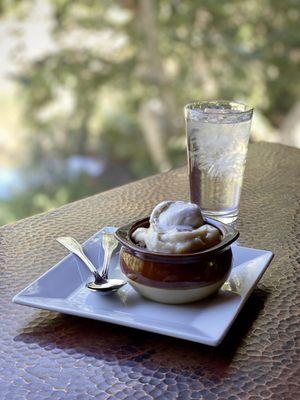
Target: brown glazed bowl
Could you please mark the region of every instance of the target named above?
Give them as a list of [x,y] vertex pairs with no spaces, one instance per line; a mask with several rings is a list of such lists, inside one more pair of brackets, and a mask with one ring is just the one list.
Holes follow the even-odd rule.
[[138,227],[149,227],[149,218],[145,218],[117,229],[115,236],[122,246],[120,253],[120,260],[121,268],[128,281],[136,291],[145,297],[161,303],[178,304],[187,303],[202,299],[210,295],[218,290],[226,280],[230,272],[232,264],[232,257],[231,244],[239,237],[239,232],[230,226],[215,220],[209,218],[205,218],[205,222],[217,228],[221,232],[222,238],[220,243],[208,249],[193,253],[179,254],[160,253],[148,250],[135,243],[132,239],[132,234]]

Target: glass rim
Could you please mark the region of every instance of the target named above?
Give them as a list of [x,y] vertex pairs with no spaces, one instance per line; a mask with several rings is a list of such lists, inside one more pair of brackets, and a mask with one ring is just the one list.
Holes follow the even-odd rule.
[[[246,114],[253,112],[254,108],[253,106],[245,104],[241,102],[229,100],[195,100],[188,103],[184,106],[184,110],[188,111],[189,110],[194,110],[202,114],[210,115],[215,114],[219,115],[224,114],[228,115],[229,114],[239,115]],[[207,107],[215,105],[219,105],[235,106],[237,109],[223,109],[221,113],[220,110],[212,108],[208,111],[205,111],[205,109],[201,109],[201,106],[207,105]],[[237,108],[241,106],[245,108],[242,110]]]

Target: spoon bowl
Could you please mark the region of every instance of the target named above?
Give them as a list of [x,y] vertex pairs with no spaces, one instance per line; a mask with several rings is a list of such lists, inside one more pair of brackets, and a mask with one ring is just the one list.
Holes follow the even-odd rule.
[[120,279],[109,279],[109,280],[98,283],[95,281],[90,282],[86,284],[87,287],[92,290],[97,291],[102,291],[103,293],[107,292],[111,292],[116,291],[126,284],[126,282]]

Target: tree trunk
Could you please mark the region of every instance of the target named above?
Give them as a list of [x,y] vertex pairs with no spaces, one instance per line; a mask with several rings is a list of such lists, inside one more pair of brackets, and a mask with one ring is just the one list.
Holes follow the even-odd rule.
[[140,29],[145,39],[145,44],[144,48],[141,52],[141,64],[144,68],[144,73],[142,78],[148,83],[157,87],[158,98],[145,99],[141,105],[140,110],[141,125],[150,154],[153,161],[160,171],[170,168],[171,164],[167,154],[167,138],[174,134],[174,127],[173,122],[175,111],[173,97],[167,86],[168,85],[158,47],[158,32],[156,22],[156,14],[155,3],[151,0],[140,0],[139,15],[140,13]]

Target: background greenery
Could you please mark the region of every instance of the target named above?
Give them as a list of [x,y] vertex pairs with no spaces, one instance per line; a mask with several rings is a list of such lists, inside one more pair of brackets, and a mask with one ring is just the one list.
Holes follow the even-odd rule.
[[[253,104],[256,109],[256,121],[253,127],[253,140],[270,140],[297,145],[299,141],[294,132],[299,120],[299,68],[300,58],[299,1],[295,0],[225,0],[221,1],[205,0],[198,1],[190,0],[125,0],[117,2],[106,0],[50,0],[35,1],[1,1],[1,24],[8,20],[24,22],[35,12],[32,24],[43,17],[42,10],[47,9],[51,44],[33,57],[27,57],[22,46],[22,28],[11,33],[20,40],[12,52],[12,58],[19,66],[6,78],[14,83],[14,95],[22,132],[18,135],[5,131],[13,145],[8,149],[10,162],[4,151],[0,158],[0,168],[13,168],[20,181],[0,203],[0,225],[77,199],[141,177],[185,163],[183,105],[194,99],[230,98]],[[99,172],[93,173],[81,167],[76,173],[68,167],[73,156],[80,156],[84,163],[93,161]],[[34,43],[39,46],[39,37],[33,36]]]

